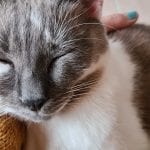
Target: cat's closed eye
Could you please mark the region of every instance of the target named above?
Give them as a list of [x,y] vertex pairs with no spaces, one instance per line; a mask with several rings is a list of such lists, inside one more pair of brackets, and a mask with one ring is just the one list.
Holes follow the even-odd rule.
[[0,58],[0,76],[2,76],[8,74],[11,69],[11,67],[12,67],[10,63],[4,60],[1,60]]

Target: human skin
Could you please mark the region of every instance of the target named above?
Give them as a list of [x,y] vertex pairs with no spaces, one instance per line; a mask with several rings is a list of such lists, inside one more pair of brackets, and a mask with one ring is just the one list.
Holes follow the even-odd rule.
[[121,14],[117,13],[119,14],[114,14],[107,16],[102,17],[102,22],[106,28],[107,32],[109,32],[120,29],[125,28],[131,26],[136,23],[136,22],[138,18],[138,13],[134,11],[130,12],[122,14],[120,13]]

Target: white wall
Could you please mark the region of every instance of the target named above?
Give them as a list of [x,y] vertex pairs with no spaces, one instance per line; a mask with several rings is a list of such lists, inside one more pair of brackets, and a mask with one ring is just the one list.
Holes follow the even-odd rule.
[[127,12],[129,11],[136,10],[138,11],[140,16],[139,20],[140,24],[142,22],[149,24],[150,24],[150,0],[104,0],[104,6],[103,15],[107,15],[112,13],[121,12]]

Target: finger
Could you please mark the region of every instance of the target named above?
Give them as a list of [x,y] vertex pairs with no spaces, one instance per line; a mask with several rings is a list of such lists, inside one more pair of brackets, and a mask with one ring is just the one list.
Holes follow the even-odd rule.
[[139,15],[138,14],[136,11],[132,11],[134,12],[131,12],[123,14],[115,14],[108,16],[102,18],[102,21],[104,25],[105,26],[107,31],[109,32],[120,29],[133,25],[137,20]]

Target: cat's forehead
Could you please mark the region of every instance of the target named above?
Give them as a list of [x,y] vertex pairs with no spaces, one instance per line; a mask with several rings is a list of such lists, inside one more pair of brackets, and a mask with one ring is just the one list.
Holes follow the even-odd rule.
[[[43,0],[45,1],[37,0],[26,0],[24,1],[20,0],[16,0],[15,3],[6,3],[2,5],[0,5],[0,13],[1,19],[0,23],[2,26],[6,24],[7,22],[11,23],[12,26],[14,22],[15,26],[16,25],[20,22],[23,27],[25,27],[25,22],[30,21],[31,24],[40,29],[48,26],[51,24],[51,25],[55,26],[59,24],[63,25],[64,22],[68,20],[73,19],[72,17],[76,15],[75,12],[79,11],[78,10],[77,8],[79,7],[80,3],[71,3],[70,1],[56,0],[57,1],[51,0]],[[68,25],[73,22],[70,21],[67,25]],[[78,20],[78,16],[77,18],[74,20]]]
[[[23,2],[18,0],[19,1],[11,5],[1,6],[2,9],[0,11],[0,16],[2,16],[0,20],[0,31],[3,31],[6,35],[9,34],[9,38],[11,38],[15,39],[15,41],[20,40],[20,42],[26,40],[30,40],[32,45],[36,45],[38,44],[34,41],[40,42],[39,41],[44,43],[41,44],[46,44],[43,42],[49,43],[53,45],[57,45],[61,44],[62,45],[65,40],[69,39],[68,35],[72,35],[69,32],[73,25],[78,24],[78,19],[73,20],[75,19],[72,18],[76,16],[75,11],[77,8],[79,4],[77,3],[72,4],[68,1],[62,2],[64,1],[55,0],[57,1],[51,0],[53,1],[46,0],[42,1],[38,0],[31,1],[27,0]],[[75,32],[75,29],[71,31]],[[12,43],[15,43],[13,40]],[[1,34],[3,37],[2,33]]]

